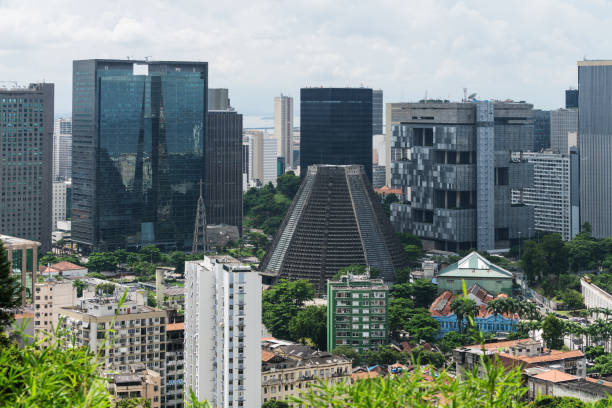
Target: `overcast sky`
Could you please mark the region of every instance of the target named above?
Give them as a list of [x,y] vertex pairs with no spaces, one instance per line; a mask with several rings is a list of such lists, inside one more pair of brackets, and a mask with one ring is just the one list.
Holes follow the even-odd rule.
[[240,112],[250,116],[272,115],[273,97],[281,93],[295,97],[295,115],[299,117],[299,88],[307,86],[365,86],[384,89],[385,102],[413,101],[425,96],[455,99],[462,98],[464,87],[484,98],[527,100],[539,108],[552,109],[564,105],[564,89],[577,84],[576,61],[583,59],[612,58],[612,2],[605,0],[485,0],[463,1],[393,0],[364,1],[326,0],[176,1],[56,1],[0,0],[0,79],[24,82],[43,80],[56,83],[56,114],[71,114],[71,72],[73,59],[142,57],[149,56],[158,60],[196,60],[209,62],[209,87],[229,87],[232,104]]

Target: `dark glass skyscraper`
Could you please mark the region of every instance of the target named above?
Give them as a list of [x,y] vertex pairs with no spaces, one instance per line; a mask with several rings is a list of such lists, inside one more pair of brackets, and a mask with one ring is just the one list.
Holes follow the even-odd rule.
[[533,110],[534,118],[534,145],[533,150],[537,152],[551,147],[551,130],[550,111],[542,110]]
[[222,224],[236,226],[241,233],[242,227],[242,140],[242,115],[229,110],[226,111],[208,111],[205,163],[205,185],[204,200],[206,208],[207,220],[207,225]]
[[579,106],[579,90],[575,89],[569,89],[565,91],[565,105],[566,109],[574,108],[578,108]]
[[101,250],[123,247],[137,247],[151,242],[165,249],[184,249],[191,246],[200,180],[204,179],[204,144],[206,128],[207,96],[207,62],[166,62],[111,60],[82,60],[73,62],[73,176],[72,239],[88,249]]
[[306,175],[308,167],[313,164],[330,164],[337,165],[358,164],[363,165],[367,175],[372,181],[372,90],[368,88],[302,88],[301,92],[300,143],[300,173],[302,177]]

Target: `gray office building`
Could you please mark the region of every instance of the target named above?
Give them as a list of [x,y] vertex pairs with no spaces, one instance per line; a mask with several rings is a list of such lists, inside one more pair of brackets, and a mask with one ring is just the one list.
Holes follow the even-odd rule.
[[223,224],[235,226],[242,232],[243,151],[242,138],[242,115],[230,110],[224,111],[208,111],[205,151],[205,183],[204,200],[206,211],[207,225],[216,225]]
[[227,88],[209,88],[207,92],[208,104],[208,111],[222,111],[230,109],[231,105],[230,106],[229,92]]
[[372,124],[373,130],[372,135],[378,135],[383,134],[383,110],[384,106],[383,101],[383,90],[372,90]]
[[448,103],[427,102],[388,104],[391,136],[391,188],[401,188],[408,201],[391,205],[391,220],[397,231],[412,233],[422,238],[426,247],[454,251],[476,248],[482,250],[508,247],[522,238],[529,238],[533,233],[533,208],[520,203],[512,204],[511,191],[531,186],[533,182],[533,166],[524,160],[512,160],[511,151],[530,151],[533,146],[533,117],[532,104],[505,102]]
[[2,206],[0,210],[0,230],[3,234],[39,242],[43,253],[51,249],[52,216],[52,160],[54,120],[54,84],[38,83],[24,87],[0,88],[0,126],[2,162],[0,162],[0,192],[2,196]]
[[612,213],[610,206],[612,199],[612,118],[612,60],[586,60],[578,62],[579,114],[579,129],[580,177],[581,197],[580,201],[581,223],[587,222],[591,223],[593,236],[600,238],[612,236]]
[[550,128],[551,142],[550,147],[553,151],[564,154],[568,154],[570,146],[578,147],[578,109],[559,109],[550,112]]
[[551,130],[550,111],[542,110],[533,110],[534,116],[534,144],[533,151],[541,151],[550,147],[551,143]]

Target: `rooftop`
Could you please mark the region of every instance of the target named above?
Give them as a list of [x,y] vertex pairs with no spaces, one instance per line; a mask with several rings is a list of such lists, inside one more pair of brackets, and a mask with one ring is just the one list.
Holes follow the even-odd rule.
[[439,272],[439,277],[462,277],[467,276],[471,277],[498,278],[503,278],[510,279],[514,276],[511,272],[494,264],[476,252],[474,251],[469,254],[457,262],[446,267]]
[[558,370],[550,370],[533,376],[535,378],[546,381],[556,383],[568,381],[572,381],[578,379],[575,375],[568,374]]
[[[483,318],[493,315],[487,308],[489,302],[497,298],[508,297],[504,294],[498,294],[495,298],[477,284],[473,284],[467,291],[467,296],[475,300],[478,306],[478,317]],[[433,302],[429,309],[431,316],[448,316],[452,314],[451,307],[452,302],[456,299],[457,295],[447,289],[439,296]],[[509,318],[518,318],[518,316],[512,316],[506,313],[501,315],[504,317]]]
[[171,323],[166,325],[166,331],[180,331],[185,329],[185,326],[184,322],[180,322],[182,323]]

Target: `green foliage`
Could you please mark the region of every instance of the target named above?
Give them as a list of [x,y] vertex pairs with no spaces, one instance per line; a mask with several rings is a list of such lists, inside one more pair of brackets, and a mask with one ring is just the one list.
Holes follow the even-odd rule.
[[594,373],[598,373],[602,376],[607,376],[612,375],[612,354],[604,354],[599,356],[594,359],[594,366],[587,371]]
[[129,253],[127,250],[123,249],[118,249],[113,252],[119,263],[126,263]]
[[117,401],[115,405],[115,408],[150,408],[151,404],[149,400],[142,398],[127,398],[129,399],[125,399]]
[[395,279],[395,283],[397,284],[410,282],[410,275],[411,271],[412,271],[410,267],[406,267],[396,270]]
[[293,171],[288,171],[277,178],[277,190],[282,194],[289,200],[292,200],[296,194],[299,188],[301,182],[301,178],[295,175]]
[[152,307],[157,307],[157,303],[156,294],[154,291],[147,291],[147,306]]
[[390,204],[394,203],[399,202],[399,198],[394,194],[393,193],[385,196],[383,199],[379,193],[379,198],[381,199],[381,203],[384,211],[388,218],[391,214]]
[[103,252],[101,253],[92,253],[89,257],[87,266],[89,270],[96,272],[100,272],[107,271],[113,272],[117,270],[118,259],[113,253],[109,252]]
[[304,343],[308,339],[320,350],[326,350],[327,344],[327,337],[326,320],[327,306],[308,306],[299,311],[289,322],[289,330],[291,337]]
[[[267,235],[273,235],[279,227],[285,214],[290,206],[291,199],[278,190],[270,183],[259,189],[255,188],[249,189],[243,196],[243,213],[248,224],[252,227],[262,229]],[[289,187],[286,191],[290,191]]]
[[420,307],[425,308],[429,307],[436,297],[438,287],[429,280],[422,279],[418,279],[413,283],[406,283],[394,284],[391,288],[391,295],[395,298],[408,298],[413,300],[415,307]]
[[59,261],[58,257],[53,254],[53,253],[49,251],[43,256],[39,258],[39,264],[45,266],[55,264],[59,262]]
[[142,247],[138,252],[138,253],[142,261],[147,261],[154,264],[160,262],[161,258],[161,252],[154,244],[149,244]]
[[382,408],[408,407],[415,408],[445,407],[462,408],[512,408],[525,407],[529,404],[521,402],[523,396],[528,390],[521,385],[521,371],[516,368],[507,372],[498,362],[493,364],[482,362],[482,369],[485,378],[480,378],[477,372],[467,373],[462,378],[450,376],[445,372],[429,381],[424,378],[425,370],[419,368],[399,376],[390,376],[359,381],[353,384],[346,382],[332,384],[328,383],[321,383],[308,389],[298,398],[293,397],[289,400],[301,406],[309,406],[314,408],[333,407],[369,408],[373,407]]
[[262,404],[262,408],[290,408],[289,404],[287,402],[275,400],[271,400],[267,401]]
[[422,249],[422,243],[421,239],[417,236],[409,233],[397,233],[397,235],[399,239],[402,246],[409,245],[417,246],[418,248]]
[[528,280],[531,285],[542,278],[544,272],[547,268],[546,259],[546,255],[540,247],[535,241],[527,241],[523,243],[522,261],[521,259],[522,267]]
[[478,312],[478,307],[476,303],[473,299],[469,298],[464,295],[456,297],[451,304],[450,309],[456,316],[460,332],[464,332],[464,328],[462,323],[465,318],[468,322],[470,317],[474,317]]
[[115,291],[116,287],[114,284],[110,283],[101,283],[97,285],[96,284],[95,290],[98,295],[113,295]]
[[562,291],[556,296],[563,302],[563,304],[572,310],[584,308],[584,302],[582,294],[576,290],[572,289],[566,289]]
[[388,320],[391,333],[397,333],[405,327],[413,314],[414,304],[411,299],[403,298],[392,298],[389,300],[388,313]]
[[2,309],[12,309],[21,305],[21,285],[16,277],[12,273],[11,268],[6,251],[1,240],[0,243],[0,328],[10,323],[13,319],[12,314],[1,310]]
[[[340,269],[334,276],[332,280],[339,280],[343,276],[350,272],[354,275],[362,275],[366,273],[368,268],[366,265],[353,264]],[[371,267],[369,272],[370,274],[370,278],[378,278],[380,275],[380,271],[376,268]]]
[[454,331],[452,332],[448,332],[439,340],[437,344],[442,352],[447,353],[451,351],[456,348],[467,345],[473,344],[474,340],[472,336],[468,334],[459,333]]
[[154,278],[156,267],[155,265],[149,262],[143,261],[137,261],[132,267],[133,272],[137,275],[145,277],[149,277]]
[[563,397],[543,396],[535,401],[533,407],[536,408],[604,408],[609,407],[612,402],[612,400],[608,399],[590,403],[582,401],[580,399],[572,397]]
[[315,292],[314,286],[309,282],[305,280],[298,280],[294,281],[280,280],[277,284],[264,291],[262,297],[262,321],[273,336],[282,339],[292,339],[293,337],[289,331],[289,323],[298,313],[305,301],[313,299]]
[[169,263],[175,268],[175,272],[182,275],[184,274],[184,264],[186,260],[186,255],[184,252],[180,251],[174,251],[169,254]]
[[361,365],[361,357],[360,353],[353,348],[349,346],[345,345],[340,345],[333,349],[333,355],[341,355],[352,360],[354,367]]
[[421,340],[431,342],[434,340],[440,329],[439,322],[427,313],[419,313],[412,316],[405,327],[405,329],[410,335],[412,339],[419,341]]
[[585,354],[587,358],[589,361],[593,361],[598,357],[603,355],[607,353],[605,351],[603,347],[604,346],[588,346],[586,349]]
[[78,279],[73,281],[72,286],[77,289],[76,290],[77,297],[82,297],[83,295],[83,291],[87,286],[88,285],[84,282]]
[[552,314],[547,315],[542,324],[542,338],[548,348],[553,349],[560,349],[563,345],[564,322],[559,319]]

